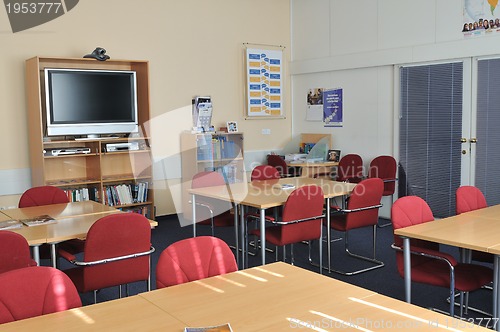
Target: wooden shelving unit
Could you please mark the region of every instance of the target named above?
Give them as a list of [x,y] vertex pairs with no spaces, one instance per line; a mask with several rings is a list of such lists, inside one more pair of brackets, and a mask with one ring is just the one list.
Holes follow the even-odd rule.
[[[47,137],[45,133],[44,68],[100,69],[107,70],[135,70],[137,77],[137,92],[138,118],[141,131],[145,133],[149,132],[146,127],[150,118],[149,99],[149,70],[147,61],[122,60],[108,60],[103,62],[92,59],[41,57],[34,57],[26,61],[26,87],[28,103],[28,116],[31,172],[32,186],[49,185],[57,186],[73,194],[86,191],[92,192],[91,199],[107,204],[114,205],[109,199],[109,188],[121,185],[130,186],[133,192],[140,186],[146,189],[142,196],[146,198],[135,202],[125,201],[116,206],[125,210],[132,210],[143,213],[150,219],[154,219],[154,195],[153,191],[151,142],[149,137],[141,135],[137,137],[122,138],[102,137],[97,139],[83,140],[76,140],[72,137]],[[106,143],[138,142],[139,150],[110,152],[106,152]],[[66,149],[68,148],[88,148],[91,152],[85,153],[54,156],[49,152],[53,149]]]
[[227,183],[232,183],[245,181],[243,135],[242,133],[195,133],[185,132],[181,134],[182,192],[183,213],[186,218],[191,218],[191,209],[190,198],[188,191],[191,187],[191,181],[194,175],[203,171],[217,171],[221,173],[225,179]]

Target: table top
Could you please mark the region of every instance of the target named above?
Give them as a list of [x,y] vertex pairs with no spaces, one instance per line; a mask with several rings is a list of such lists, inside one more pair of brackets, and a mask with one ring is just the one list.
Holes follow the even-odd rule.
[[322,275],[281,262],[267,265],[139,294],[134,296],[18,321],[2,325],[2,331],[62,331],[66,330],[77,331],[99,330],[112,331],[183,331],[185,326],[210,326],[230,323],[234,331],[242,332],[259,331],[289,331],[295,328],[309,330],[313,327],[317,331],[359,331],[410,330],[417,331],[462,330],[491,331],[485,328],[470,324],[430,310],[416,306]]
[[[339,330],[358,331],[352,324],[370,330],[389,330],[391,325],[395,331],[397,326],[416,331],[436,331],[436,327],[431,323],[448,324],[460,322],[447,316],[419,307],[325,276],[284,263],[278,262],[211,278],[139,294],[141,296],[189,326],[206,326],[230,323],[234,331],[289,331],[295,328],[304,328],[313,325],[327,331]],[[471,326],[479,330],[488,331],[487,329]]]
[[1,325],[1,331],[37,331],[39,332],[68,331],[177,331],[182,332],[185,326],[184,324],[142,297],[136,296],[133,296],[111,301],[69,310],[18,321]]
[[486,252],[490,252],[492,247],[500,246],[500,239],[498,235],[500,232],[500,220],[490,217],[480,216],[480,213],[472,213],[468,212],[463,214],[403,228],[395,230],[395,234],[400,236],[417,239],[420,239],[458,247]]
[[[321,187],[324,192],[325,198],[329,198],[341,196],[349,194],[353,189],[356,184],[319,179],[302,177],[292,177],[273,180],[254,181],[247,183],[237,183],[221,186],[216,186],[192,189],[189,189],[189,193],[192,194],[229,201],[261,209],[265,209],[277,206],[283,205],[290,193],[296,188],[307,185],[317,185]],[[284,185],[291,185],[295,188],[285,189],[281,188]]]
[[[47,214],[56,219],[56,223],[44,225],[39,225],[30,227],[26,226],[9,230],[23,235],[31,246],[46,243],[54,243],[77,238],[84,238],[94,222],[105,215],[115,213],[126,213],[109,206],[92,201],[86,201],[84,202],[75,202],[32,207],[1,210],[0,218],[14,219],[18,220]],[[159,224],[153,220],[149,220],[152,229]]]
[[49,215],[55,219],[61,219],[69,217],[82,216],[84,215],[117,212],[118,210],[113,207],[109,206],[93,201],[85,201],[81,202],[75,202],[55,204],[22,208],[9,209],[3,210],[1,212],[11,218],[16,220],[32,218],[42,215]]

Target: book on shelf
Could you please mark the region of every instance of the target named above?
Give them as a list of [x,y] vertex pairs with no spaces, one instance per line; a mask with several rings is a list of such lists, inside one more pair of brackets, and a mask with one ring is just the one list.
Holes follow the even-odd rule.
[[200,327],[186,327],[183,332],[231,332],[233,331],[229,323],[224,324],[216,326]]
[[0,230],[5,230],[12,229],[21,228],[23,224],[20,222],[16,220],[7,220],[5,221],[0,221]]
[[132,184],[126,184],[110,185],[105,187],[105,203],[110,206],[115,206],[147,202],[148,192],[148,188],[149,184],[146,180],[146,182],[139,182]]
[[56,223],[57,221],[53,218],[48,215],[42,215],[31,218],[24,219],[18,220],[25,225],[30,227],[33,226],[47,225],[48,224]]

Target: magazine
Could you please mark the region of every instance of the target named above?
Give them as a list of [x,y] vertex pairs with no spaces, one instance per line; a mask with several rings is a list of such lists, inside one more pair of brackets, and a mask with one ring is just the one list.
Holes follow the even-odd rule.
[[229,323],[224,324],[216,326],[200,327],[186,327],[183,332],[231,332],[233,331]]
[[56,220],[48,215],[41,215],[39,216],[31,218],[23,219],[19,221],[27,226],[34,226],[45,225],[54,223],[58,222]]
[[16,220],[7,220],[5,221],[0,221],[0,230],[4,230],[11,229],[21,228],[23,224],[20,222]]

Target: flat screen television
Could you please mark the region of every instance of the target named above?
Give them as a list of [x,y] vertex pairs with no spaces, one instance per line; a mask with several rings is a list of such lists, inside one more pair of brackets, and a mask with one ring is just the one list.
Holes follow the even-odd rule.
[[48,68],[44,69],[45,77],[46,125],[48,136],[64,136],[68,135],[79,136],[85,135],[92,137],[102,134],[129,133],[138,132],[137,90],[136,73],[131,71],[90,70],[72,69],[55,69]]

